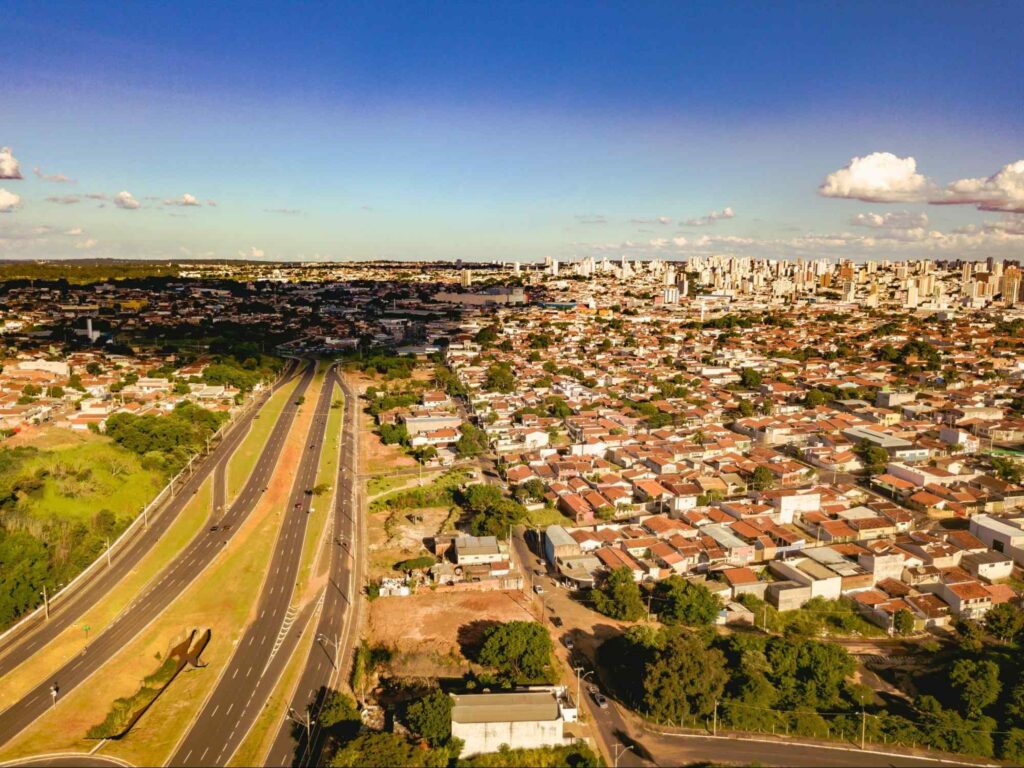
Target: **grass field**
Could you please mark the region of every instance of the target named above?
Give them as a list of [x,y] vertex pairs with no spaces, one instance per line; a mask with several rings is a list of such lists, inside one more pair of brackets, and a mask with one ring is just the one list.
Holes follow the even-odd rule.
[[528,524],[533,527],[546,527],[550,525],[560,525],[572,527],[576,525],[572,520],[553,507],[546,506],[537,510],[530,510],[527,517]]
[[294,381],[286,385],[273,395],[261,410],[258,419],[253,421],[249,432],[229,461],[226,474],[228,502],[236,497],[247,481],[256,462],[266,443],[273,428],[285,406],[291,401],[299,382],[299,376]]
[[277,513],[285,506],[312,417],[312,408],[304,409],[297,417],[267,493],[210,567],[168,607],[158,620],[145,629],[88,682],[69,692],[55,709],[40,718],[0,751],[0,760],[58,750],[89,751],[96,744],[83,738],[88,728],[98,722],[115,699],[131,694],[141,678],[151,671],[153,660],[167,653],[174,640],[193,627],[210,627],[213,637],[202,657],[208,667],[185,670],[125,739],[109,743],[102,752],[139,765],[163,765],[216,683],[218,674],[228,662],[239,637],[252,616],[284,516]]
[[109,510],[123,523],[132,520],[164,485],[167,480],[160,472],[143,469],[137,456],[104,438],[100,438],[53,450],[44,450],[26,459],[0,479],[0,484],[21,478],[35,477],[43,479],[41,488],[26,495],[19,503],[19,509],[29,516],[43,521],[56,517],[66,520],[87,522],[101,509]]
[[144,587],[198,533],[203,529],[209,515],[212,502],[212,481],[208,479],[182,511],[176,521],[132,571],[113,588],[105,598],[84,614],[76,624],[68,628],[4,678],[0,691],[0,710],[15,702],[56,669],[80,652],[88,642],[82,626],[90,626],[92,636],[104,630],[128,603],[138,595]]

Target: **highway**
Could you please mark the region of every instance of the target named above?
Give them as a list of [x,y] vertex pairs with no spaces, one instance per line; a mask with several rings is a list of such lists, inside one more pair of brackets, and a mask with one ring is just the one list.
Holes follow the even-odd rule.
[[[296,411],[295,405],[288,404],[282,411],[242,491],[223,516],[217,531],[205,531],[196,536],[150,585],[147,590],[126,607],[124,611],[79,654],[49,676],[20,700],[0,713],[0,744],[6,743],[51,708],[50,686],[56,681],[62,694],[66,694],[85,681],[160,615],[162,611],[198,577],[227,543],[255,506],[264,491],[292,425]],[[314,366],[307,366],[293,395],[296,399],[302,396],[313,379]],[[191,494],[194,477],[185,484],[185,499]],[[59,712],[60,699],[55,705]]]
[[347,668],[354,644],[358,640],[357,619],[364,564],[365,519],[361,512],[360,494],[361,485],[358,475],[359,418],[358,395],[340,375],[338,381],[344,391],[345,407],[337,488],[335,497],[330,580],[316,630],[316,638],[289,706],[299,719],[309,714],[313,721],[311,734],[283,713],[276,738],[263,762],[271,766],[316,765],[323,745],[322,732],[315,723],[324,692],[335,687],[333,679]]
[[[292,376],[287,373],[280,377],[232,427],[206,458],[198,463],[195,471],[178,488],[175,495],[155,514],[151,514],[148,526],[142,527],[137,535],[112,553],[110,567],[98,569],[69,595],[50,601],[49,619],[30,620],[5,637],[0,649],[0,678],[10,672],[55,638],[89,609],[96,604],[123,578],[127,575],[170,527],[198,489],[216,467],[223,474],[223,467],[245,437],[254,418],[272,393],[292,380]],[[288,360],[288,372],[294,367],[294,361]]]
[[305,622],[297,619],[292,602],[311,506],[315,503],[327,503],[306,492],[315,485],[332,399],[335,374],[332,368],[325,376],[270,564],[257,607],[256,617],[243,633],[228,663],[221,672],[216,686],[168,762],[172,766],[210,766],[226,764],[243,740],[265,704],[297,643]]

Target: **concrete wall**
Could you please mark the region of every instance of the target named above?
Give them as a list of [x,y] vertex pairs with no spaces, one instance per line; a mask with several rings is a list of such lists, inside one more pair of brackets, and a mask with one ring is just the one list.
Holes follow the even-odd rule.
[[489,752],[497,752],[502,745],[507,745],[512,749],[527,749],[548,746],[560,746],[569,742],[563,735],[563,721],[559,719],[554,721],[536,722],[468,723],[452,722],[452,736],[464,740],[463,756]]

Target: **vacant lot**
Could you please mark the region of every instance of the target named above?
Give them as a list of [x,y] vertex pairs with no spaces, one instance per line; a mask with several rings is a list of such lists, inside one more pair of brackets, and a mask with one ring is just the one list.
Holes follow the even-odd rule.
[[371,645],[384,646],[394,653],[386,671],[394,676],[422,676],[459,674],[470,667],[462,649],[465,645],[478,642],[485,627],[491,623],[534,619],[524,606],[525,600],[522,592],[488,592],[440,593],[424,590],[412,596],[379,598],[370,604],[368,638]]

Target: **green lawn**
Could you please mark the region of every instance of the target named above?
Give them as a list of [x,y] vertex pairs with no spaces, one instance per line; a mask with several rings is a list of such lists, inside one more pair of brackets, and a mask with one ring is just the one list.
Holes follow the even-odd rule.
[[107,509],[123,522],[133,519],[164,485],[166,480],[159,471],[143,469],[137,456],[105,439],[58,450],[43,451],[27,459],[16,471],[20,477],[34,476],[43,478],[42,487],[24,497],[20,507],[32,517],[42,520],[58,517],[65,520],[89,521],[99,510]]
[[274,394],[260,411],[259,418],[253,421],[249,432],[229,461],[227,468],[227,492],[229,501],[237,496],[247,481],[258,458],[264,447],[277,420],[285,406],[290,402],[301,377],[297,377],[293,382],[283,387]]
[[574,527],[575,523],[554,507],[546,506],[540,509],[529,511],[527,518],[528,524],[532,527],[546,527],[552,525],[558,525]]

